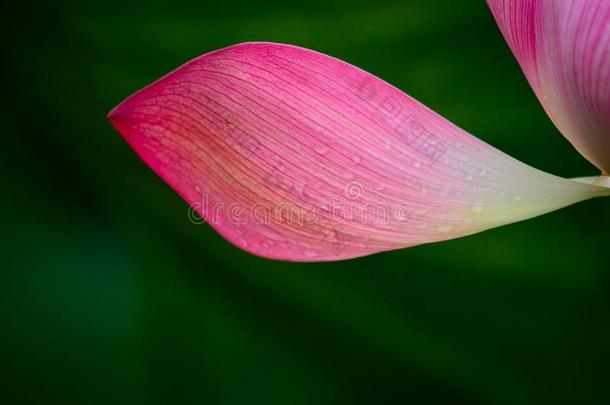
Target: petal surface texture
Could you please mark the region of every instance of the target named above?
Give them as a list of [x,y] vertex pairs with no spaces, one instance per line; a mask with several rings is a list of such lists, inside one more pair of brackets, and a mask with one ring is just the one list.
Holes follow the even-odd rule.
[[503,34],[535,93],[549,116],[557,127],[579,152],[606,174],[610,173],[610,0],[487,0],[490,8]]
[[244,43],[209,53],[188,63],[125,100],[108,115],[111,122],[143,160],[225,238],[245,250],[264,257],[294,261],[316,261],[339,260],[462,236],[544,213],[582,200],[609,194],[610,189],[559,178],[527,166],[475,138],[386,82],[340,60],[296,46],[267,43]]

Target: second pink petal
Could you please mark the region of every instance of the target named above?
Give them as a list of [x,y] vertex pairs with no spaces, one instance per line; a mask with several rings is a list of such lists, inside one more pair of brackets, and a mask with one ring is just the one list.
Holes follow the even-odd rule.
[[604,0],[487,0],[492,12],[504,36],[522,68],[529,82],[552,121],[579,152],[606,174],[610,173],[610,1]]

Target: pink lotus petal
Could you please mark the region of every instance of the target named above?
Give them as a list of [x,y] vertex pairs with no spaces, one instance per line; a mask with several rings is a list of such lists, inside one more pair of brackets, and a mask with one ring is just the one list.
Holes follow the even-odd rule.
[[458,237],[537,215],[588,198],[610,194],[609,189],[566,180],[539,171],[517,161],[472,136],[387,83],[351,65],[328,56],[294,46],[266,43],[246,43],[215,51],[195,59],[125,100],[109,114],[109,119],[142,159],[228,240],[251,253],[270,258],[298,261],[337,260]]
[[530,84],[549,116],[558,128],[580,153],[605,173],[610,173],[610,0],[487,0],[490,8],[504,36],[522,68]]

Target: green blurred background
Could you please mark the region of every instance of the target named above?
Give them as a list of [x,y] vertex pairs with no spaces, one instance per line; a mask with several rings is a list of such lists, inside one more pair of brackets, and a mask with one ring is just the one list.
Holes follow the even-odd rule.
[[420,1],[335,3],[328,1],[258,3],[245,0],[215,3],[144,0],[120,2],[82,0],[3,5],[1,28],[5,54],[2,116],[2,250],[6,258],[0,274],[0,360],[4,403],[85,404],[229,404],[450,403],[511,404],[606,403],[610,394],[610,200],[593,200],[532,220],[456,240],[337,263],[299,264],[263,260],[232,247],[206,225],[195,225],[188,220],[186,204],[138,159],[105,119],[106,113],[126,96],[197,55],[243,41],[276,41],[304,46],[341,58],[389,81],[475,135],[528,164],[563,177],[596,175],[595,169],[576,153],[551,124],[528,86],[484,2]]

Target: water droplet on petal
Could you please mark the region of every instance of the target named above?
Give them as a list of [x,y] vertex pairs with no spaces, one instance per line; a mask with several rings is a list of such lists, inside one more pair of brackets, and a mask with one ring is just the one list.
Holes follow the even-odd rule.
[[423,222],[420,222],[415,225],[416,228],[422,230],[426,228],[427,228],[427,224]]
[[451,191],[449,187],[441,187],[441,188],[438,193],[439,196],[444,197],[448,196],[449,195]]
[[476,204],[471,208],[472,212],[478,213],[483,211],[483,206],[479,204]]
[[439,232],[447,234],[448,233],[453,229],[453,226],[448,224],[442,224],[437,226],[437,229]]
[[314,149],[317,153],[322,155],[326,154],[330,150],[328,146],[327,145],[323,143],[318,143],[314,148]]
[[310,258],[314,258],[318,256],[317,252],[316,252],[312,250],[306,250],[302,253],[307,257]]

